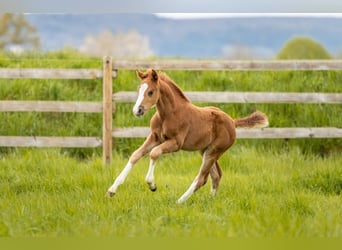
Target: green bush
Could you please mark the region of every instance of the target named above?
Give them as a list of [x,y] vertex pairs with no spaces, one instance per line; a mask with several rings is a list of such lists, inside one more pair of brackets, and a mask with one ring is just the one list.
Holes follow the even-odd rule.
[[287,42],[278,54],[277,59],[331,59],[331,57],[327,50],[320,44],[312,39],[307,37],[295,37]]

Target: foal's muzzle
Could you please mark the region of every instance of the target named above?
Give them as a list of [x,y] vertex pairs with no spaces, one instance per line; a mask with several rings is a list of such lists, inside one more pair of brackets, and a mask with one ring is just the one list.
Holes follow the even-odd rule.
[[144,107],[141,105],[136,109],[138,110],[134,110],[134,115],[139,117],[144,115],[145,111]]

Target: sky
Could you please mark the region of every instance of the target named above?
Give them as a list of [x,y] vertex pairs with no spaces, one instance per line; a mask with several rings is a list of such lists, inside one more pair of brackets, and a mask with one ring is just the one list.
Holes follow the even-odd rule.
[[342,13],[155,13],[157,16],[166,18],[175,19],[190,19],[209,18],[213,18],[232,17],[236,18],[241,17],[241,18],[246,17],[318,17],[316,18],[325,17],[331,17],[342,18]]
[[174,1],[166,0],[123,0],[96,0],[39,0],[0,0],[0,12],[42,13],[117,13],[121,12],[132,13],[213,13],[217,12],[228,13],[342,13],[342,0],[285,0],[281,1],[269,0],[172,0]]

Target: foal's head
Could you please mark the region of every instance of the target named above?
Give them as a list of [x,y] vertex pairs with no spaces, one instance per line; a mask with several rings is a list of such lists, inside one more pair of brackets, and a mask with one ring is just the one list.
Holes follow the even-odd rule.
[[156,104],[159,98],[159,86],[158,79],[159,81],[158,73],[153,69],[149,69],[145,72],[137,71],[137,75],[141,80],[141,82],[138,88],[138,97],[135,104],[133,108],[133,111],[134,115],[138,116],[142,116],[152,107]]

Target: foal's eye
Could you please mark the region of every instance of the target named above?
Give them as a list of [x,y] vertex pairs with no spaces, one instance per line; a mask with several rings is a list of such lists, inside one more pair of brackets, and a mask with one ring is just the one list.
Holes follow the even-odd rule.
[[155,93],[153,92],[155,91],[151,90],[149,91],[148,92],[148,96],[150,97]]

